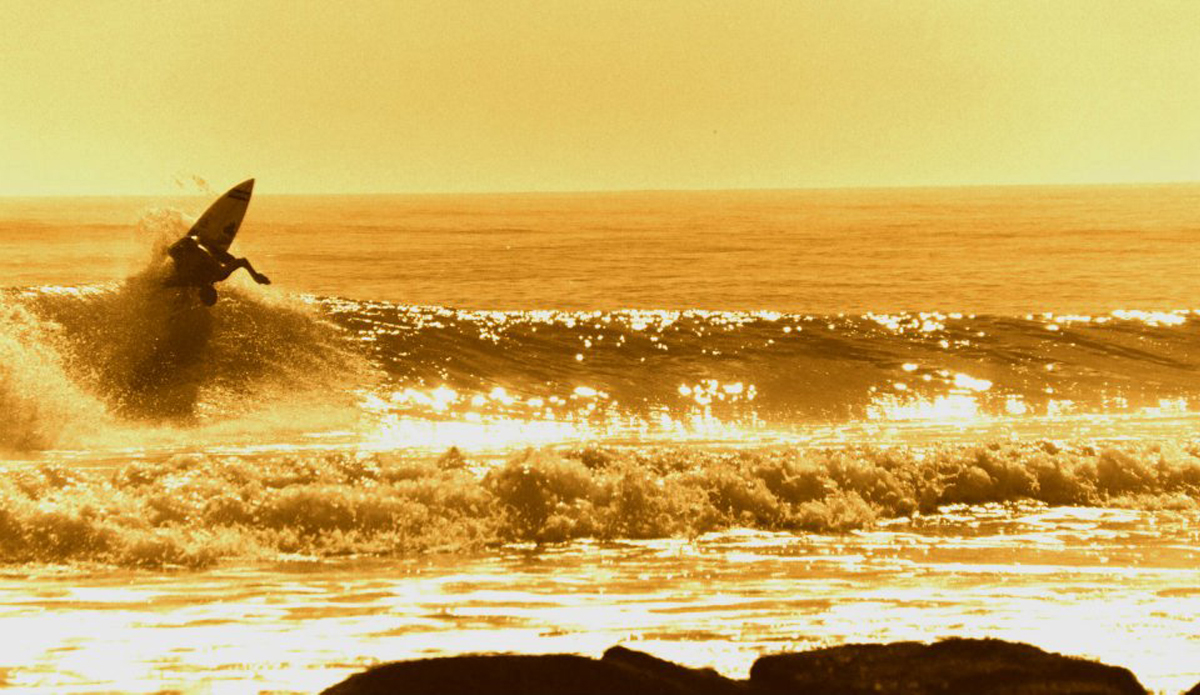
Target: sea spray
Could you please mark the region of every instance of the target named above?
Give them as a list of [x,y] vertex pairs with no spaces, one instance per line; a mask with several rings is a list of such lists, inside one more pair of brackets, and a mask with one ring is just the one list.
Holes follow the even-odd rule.
[[[5,294],[0,339],[6,354],[3,390],[7,420],[0,443],[7,450],[22,449],[153,445],[157,442],[206,442],[204,429],[278,432],[312,426],[318,419],[326,426],[347,425],[357,420],[355,389],[368,388],[376,379],[373,369],[338,327],[326,321],[306,302],[292,298],[273,299],[252,289],[232,285],[224,290],[224,300],[210,310],[177,289],[163,288],[147,276],[136,276],[120,284],[82,288],[46,288]],[[92,425],[83,439],[82,424]]]
[[0,451],[27,451],[45,447],[57,442],[78,441],[103,415],[103,407],[66,376],[57,347],[63,343],[60,326],[39,320],[24,307],[0,295]]

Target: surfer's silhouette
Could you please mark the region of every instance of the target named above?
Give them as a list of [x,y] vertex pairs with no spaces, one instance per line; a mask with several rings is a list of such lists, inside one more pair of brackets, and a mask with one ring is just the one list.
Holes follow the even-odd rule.
[[166,286],[198,287],[200,298],[205,305],[212,306],[217,302],[217,293],[214,284],[226,279],[239,268],[245,268],[258,284],[270,284],[270,279],[255,270],[247,259],[233,256],[228,250],[236,235],[247,209],[254,186],[254,179],[248,179],[225,193],[204,212],[184,237],[170,246],[168,252],[173,262],[173,272],[165,282]]
[[234,256],[224,249],[208,247],[195,236],[190,234],[169,246],[168,253],[174,262],[174,275],[167,282],[167,286],[197,286],[201,301],[209,307],[217,302],[217,293],[214,284],[226,279],[239,268],[244,268],[258,284],[271,284],[269,278],[255,270],[248,259]]

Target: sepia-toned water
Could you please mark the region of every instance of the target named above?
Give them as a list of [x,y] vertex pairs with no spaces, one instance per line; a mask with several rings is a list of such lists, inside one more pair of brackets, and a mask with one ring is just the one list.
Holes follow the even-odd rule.
[[742,678],[757,655],[853,642],[991,635],[1129,667],[1152,691],[1181,692],[1200,680],[1200,630],[1191,619],[1200,606],[1200,415],[1200,284],[1192,245],[1200,228],[1200,186],[406,196],[272,196],[263,180],[234,249],[275,281],[260,288],[239,272],[210,311],[188,291],[161,287],[163,251],[214,198],[0,198],[0,635],[21,635],[0,658],[0,683],[17,692],[315,692],[374,662],[488,651],[599,653],[616,643]]

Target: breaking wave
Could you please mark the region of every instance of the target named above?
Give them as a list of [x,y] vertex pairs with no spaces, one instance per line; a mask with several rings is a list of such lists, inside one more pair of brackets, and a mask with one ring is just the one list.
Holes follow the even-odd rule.
[[[558,439],[700,433],[734,440],[747,431],[795,431],[814,424],[901,422],[959,423],[989,418],[1054,419],[1072,415],[1179,415],[1191,412],[1200,392],[1200,322],[1192,312],[1118,312],[1094,316],[1033,315],[1013,317],[927,313],[851,316],[705,311],[483,312],[289,295],[231,281],[211,311],[183,290],[161,288],[149,270],[120,284],[88,287],[11,289],[0,294],[0,400],[13,415],[0,427],[0,449],[79,448],[123,438],[132,447],[153,427],[184,429],[202,444],[199,427],[232,427],[258,417],[263,442],[282,431],[353,431],[364,440],[390,429],[404,434],[403,446],[421,446],[422,430],[412,423],[526,423]],[[464,442],[425,441],[436,448]]]
[[317,559],[476,550],[511,542],[557,542],[583,538],[613,540],[695,536],[736,527],[778,531],[848,532],[901,521],[914,527],[937,527],[941,512],[965,505],[978,509],[995,504],[1087,505],[1169,510],[1194,517],[1200,505],[1200,448],[1193,443],[1107,446],[1045,442],[894,448],[869,446],[721,451],[692,447],[590,447],[567,451],[525,450],[498,464],[470,460],[454,448],[438,458],[416,459],[384,454],[281,455],[249,458],[188,453],[157,462],[131,462],[114,470],[78,469],[49,464],[10,469],[0,474],[0,563],[100,563],[127,566],[206,566],[226,559],[271,560],[299,556]]
[[260,421],[260,435],[291,426],[311,425],[304,413],[329,425],[352,416],[354,399],[342,388],[347,382],[361,387],[371,381],[370,369],[363,358],[349,348],[339,329],[302,300],[273,300],[238,286],[223,291],[224,300],[211,312],[181,290],[166,290],[143,275],[114,286],[10,291],[0,297],[0,403],[8,416],[0,429],[0,449],[20,450],[108,445],[142,446],[164,437],[175,441],[202,440],[205,428],[228,428],[231,423]]

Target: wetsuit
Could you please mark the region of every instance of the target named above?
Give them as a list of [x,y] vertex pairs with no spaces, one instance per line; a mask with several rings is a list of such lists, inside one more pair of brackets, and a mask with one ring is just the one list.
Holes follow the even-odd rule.
[[201,243],[195,236],[187,235],[169,247],[168,252],[174,262],[174,275],[165,283],[169,286],[195,286],[201,288],[201,296],[205,303],[210,305],[216,301],[215,291],[212,287],[214,283],[225,280],[239,268],[245,268],[259,284],[270,284],[269,278],[257,272],[246,258],[238,258],[224,250],[211,248]]

